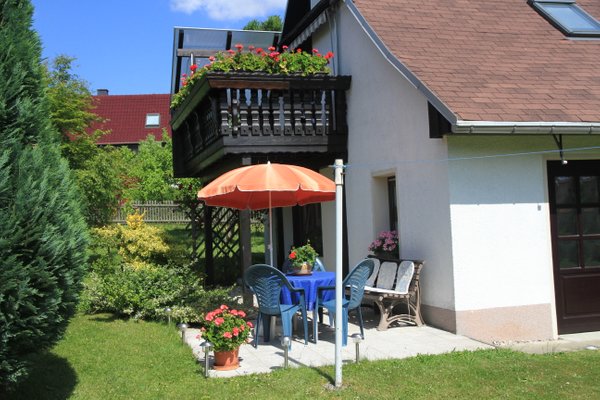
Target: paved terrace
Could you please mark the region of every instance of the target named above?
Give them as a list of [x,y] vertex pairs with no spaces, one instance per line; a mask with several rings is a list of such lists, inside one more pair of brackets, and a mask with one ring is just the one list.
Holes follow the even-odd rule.
[[[360,359],[376,360],[383,359],[397,359],[411,357],[421,354],[440,354],[455,351],[489,349],[494,347],[471,339],[427,326],[418,327],[394,325],[386,331],[377,331],[376,327],[379,318],[367,309],[363,309],[365,321],[365,339],[360,345]],[[278,322],[275,334],[270,343],[264,343],[261,336],[257,349],[250,345],[240,346],[240,368],[232,371],[222,371],[210,370],[210,377],[230,377],[258,373],[268,373],[284,366],[284,350],[280,343],[281,328]],[[335,364],[334,330],[326,324],[320,325],[318,344],[309,341],[308,345],[304,345],[301,324],[297,324],[289,356],[289,367],[307,366],[311,367]],[[202,340],[195,337],[200,333],[198,329],[187,329],[185,337],[186,343],[192,347],[194,353],[200,362],[204,365],[204,355],[199,346]],[[342,358],[344,363],[355,362],[355,344],[348,337],[348,346],[342,348]],[[351,312],[349,335],[361,332]],[[309,335],[312,339],[312,321],[309,316]],[[211,368],[213,360],[211,352],[210,360]],[[325,323],[329,318],[325,316]]]

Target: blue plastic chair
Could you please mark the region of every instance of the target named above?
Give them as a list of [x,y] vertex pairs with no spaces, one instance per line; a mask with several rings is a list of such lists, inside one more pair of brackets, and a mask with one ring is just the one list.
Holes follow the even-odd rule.
[[326,270],[326,269],[320,257],[317,257],[313,265],[312,271],[318,271],[325,272]]
[[[342,320],[343,334],[343,341],[342,345],[346,347],[348,332],[348,311],[357,310],[361,335],[364,340],[364,331],[361,304],[364,293],[365,284],[367,280],[372,273],[375,262],[371,259],[365,259],[358,264],[349,274],[342,283],[342,287],[346,289],[343,293],[342,308],[343,315]],[[322,292],[328,290],[335,290],[335,286],[322,286],[317,288],[317,297],[313,314],[313,332],[314,342],[318,343],[318,311],[322,306],[328,310],[330,321],[331,326],[335,318],[335,312],[336,304],[335,299],[327,301],[322,301]]]
[[[249,267],[243,276],[246,284],[253,292],[257,296],[259,310],[255,326],[255,332],[254,347],[256,348],[258,344],[258,333],[261,322],[264,324],[263,331],[265,342],[270,341],[270,325],[272,316],[280,316],[282,321],[283,331],[284,336],[292,337],[292,319],[295,313],[300,309],[303,319],[305,344],[308,344],[308,331],[305,295],[303,288],[295,288],[290,284],[285,275],[275,268],[265,264],[257,264]],[[283,285],[291,292],[299,292],[299,302],[296,304],[281,304],[280,299],[281,292]]]

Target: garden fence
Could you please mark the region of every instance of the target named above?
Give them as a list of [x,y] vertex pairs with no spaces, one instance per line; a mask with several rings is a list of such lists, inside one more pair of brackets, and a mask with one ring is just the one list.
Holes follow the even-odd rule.
[[[133,209],[137,210],[141,213],[144,213],[144,222],[155,223],[188,223],[191,221],[174,201],[147,201],[145,202],[136,202],[132,203]],[[128,212],[130,208],[120,207],[113,221],[117,223],[125,223]]]

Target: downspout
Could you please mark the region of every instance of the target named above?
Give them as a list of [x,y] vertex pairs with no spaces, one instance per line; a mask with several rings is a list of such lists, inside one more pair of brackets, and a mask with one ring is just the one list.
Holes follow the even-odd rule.
[[339,56],[338,52],[339,46],[339,37],[337,27],[336,6],[332,6],[326,10],[327,15],[327,19],[329,27],[330,35],[330,43],[332,51],[334,54],[332,66],[332,71],[334,76],[338,75],[339,71]]

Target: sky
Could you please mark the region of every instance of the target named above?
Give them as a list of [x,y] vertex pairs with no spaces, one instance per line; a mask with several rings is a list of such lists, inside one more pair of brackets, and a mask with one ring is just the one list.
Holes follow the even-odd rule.
[[172,70],[173,32],[174,27],[191,27],[240,29],[251,19],[263,20],[270,15],[284,16],[287,0],[31,0],[35,8],[33,27],[40,36],[43,48],[42,58],[50,59],[62,54],[75,58],[73,71],[89,84],[89,88],[94,95],[97,89],[108,89],[110,94],[136,94],[169,93]]

